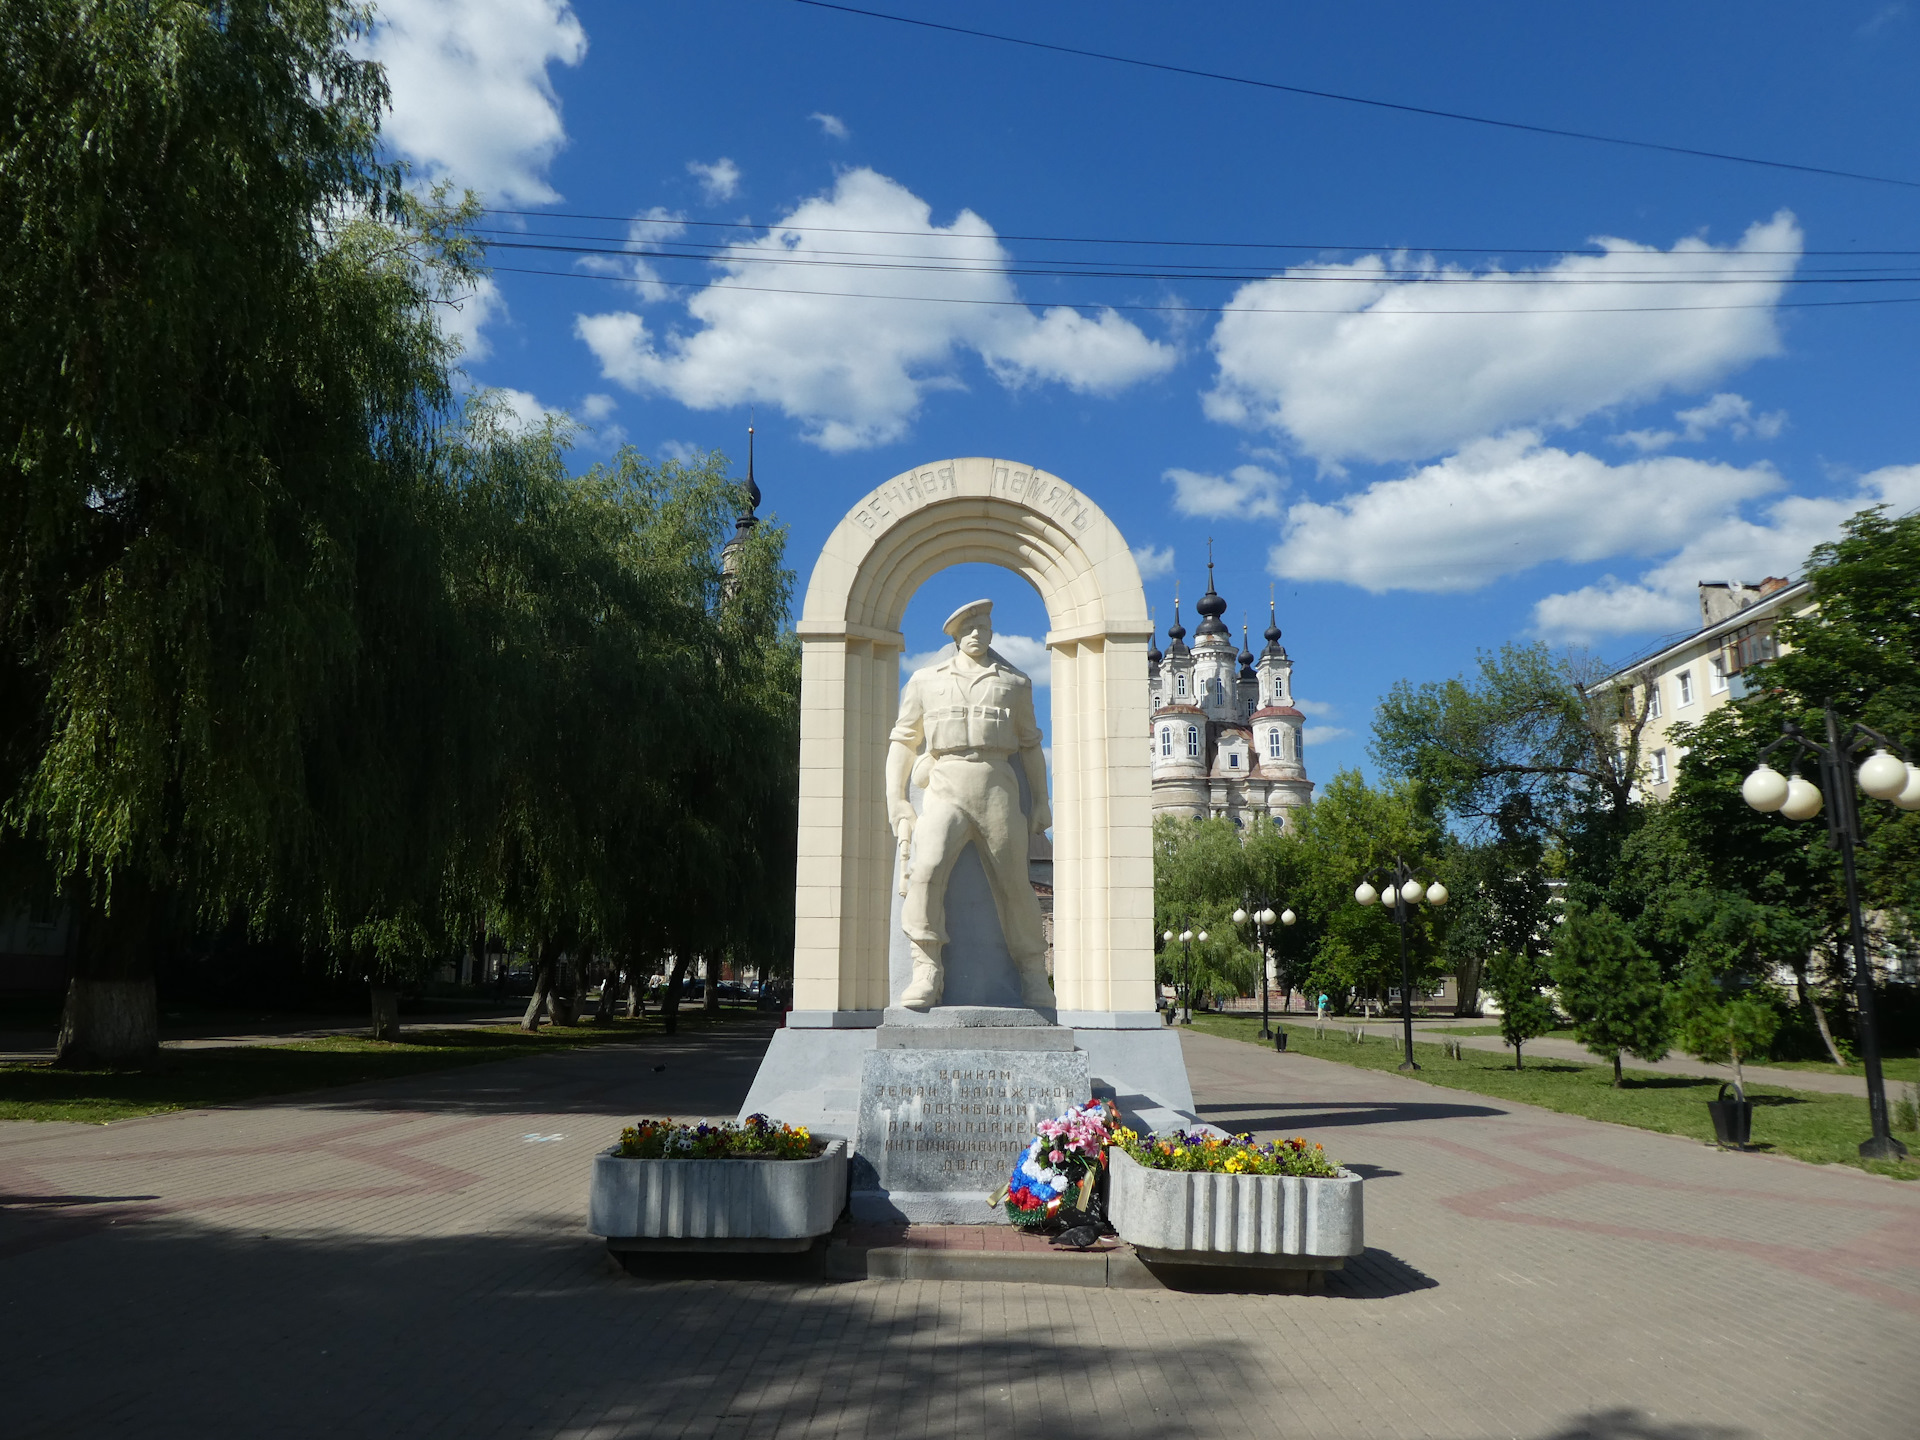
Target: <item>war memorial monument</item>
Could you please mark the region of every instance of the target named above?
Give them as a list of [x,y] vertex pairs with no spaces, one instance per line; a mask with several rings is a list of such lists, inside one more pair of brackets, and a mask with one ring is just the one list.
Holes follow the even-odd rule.
[[[1082,492],[1052,474],[1010,461],[966,457],[915,467],[870,492],[834,529],[813,572],[797,628],[803,645],[801,776],[793,1012],[768,1051],[744,1107],[854,1142],[851,1207],[857,1220],[978,1221],[1038,1122],[1093,1094],[1109,1095],[1142,1130],[1188,1122],[1193,1102],[1178,1039],[1156,1011],[1151,927],[1153,886],[1146,683],[1150,626],[1138,569],[1119,530]],[[991,603],[965,605],[945,623],[955,652],[899,682],[904,610],[927,577],[956,563],[997,563],[1029,580],[1048,610],[1054,775],[1050,802],[1030,679],[992,650]],[[1055,923],[1052,977],[1047,974],[1038,903],[1026,879],[1029,838],[1050,826],[1054,836]]]

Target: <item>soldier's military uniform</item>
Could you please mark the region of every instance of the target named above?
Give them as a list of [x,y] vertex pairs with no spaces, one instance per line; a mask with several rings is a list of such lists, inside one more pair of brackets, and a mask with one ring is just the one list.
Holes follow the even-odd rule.
[[950,871],[968,842],[973,841],[985,868],[1009,953],[1021,978],[1024,1004],[1051,1008],[1055,1001],[1046,976],[1042,913],[1029,879],[1029,822],[1020,805],[1019,783],[1009,760],[1017,752],[1041,746],[1030,680],[991,651],[983,667],[958,654],[912,674],[904,689],[891,741],[916,751],[927,746],[913,766],[912,783],[925,788],[923,807],[913,827],[912,858],[903,910],[903,927],[914,949],[915,982],[902,1002],[918,1007],[937,1002],[944,979],[945,894]]

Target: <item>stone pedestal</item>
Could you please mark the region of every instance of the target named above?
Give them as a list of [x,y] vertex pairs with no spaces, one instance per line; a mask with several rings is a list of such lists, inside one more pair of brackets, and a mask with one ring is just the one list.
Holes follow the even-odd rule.
[[862,1065],[858,1131],[851,1177],[850,1207],[855,1220],[931,1223],[991,1223],[988,1198],[1004,1184],[1013,1163],[1041,1122],[1088,1098],[1091,1084],[1087,1054],[1074,1046],[1074,1034],[1030,1009],[940,1006],[925,1014],[891,1009]]

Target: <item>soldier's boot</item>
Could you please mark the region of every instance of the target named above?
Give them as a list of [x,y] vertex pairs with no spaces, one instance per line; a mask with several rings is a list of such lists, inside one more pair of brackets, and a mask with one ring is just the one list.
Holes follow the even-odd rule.
[[918,1011],[925,1011],[938,1004],[943,989],[944,975],[942,964],[918,944],[911,944],[913,960],[911,981],[902,994],[899,1002],[901,1006]]
[[1057,1001],[1046,972],[1044,954],[1025,957],[1017,957],[1015,963],[1021,980],[1022,1004],[1028,1008],[1052,1010],[1057,1008]]

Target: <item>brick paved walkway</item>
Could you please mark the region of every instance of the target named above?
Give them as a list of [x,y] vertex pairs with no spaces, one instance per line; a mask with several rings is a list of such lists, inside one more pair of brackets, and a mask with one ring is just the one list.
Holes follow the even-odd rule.
[[95,1126],[0,1124],[0,1355],[7,1357],[1,1432],[28,1437],[385,1436],[1132,1436],[1511,1437],[1521,1440],[1742,1440],[1746,1437],[1908,1437],[1920,1431],[1920,1185],[1704,1147],[1203,1036],[1184,1036],[1201,1107],[1229,1127],[1314,1135],[1368,1175],[1368,1252],[1319,1297],[1217,1295],[884,1281],[837,1285],[716,1278],[642,1282],[618,1274],[582,1227],[587,1158],[633,1113],[727,1114],[745,1093],[761,1040],[727,1035],[560,1054],[266,1104]]

